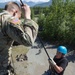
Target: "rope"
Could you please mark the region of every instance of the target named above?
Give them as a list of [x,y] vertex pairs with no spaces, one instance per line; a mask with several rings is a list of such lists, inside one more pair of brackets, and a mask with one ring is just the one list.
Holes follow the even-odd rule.
[[13,64],[14,75],[17,75],[15,71],[15,68],[14,61],[11,53],[12,64]]

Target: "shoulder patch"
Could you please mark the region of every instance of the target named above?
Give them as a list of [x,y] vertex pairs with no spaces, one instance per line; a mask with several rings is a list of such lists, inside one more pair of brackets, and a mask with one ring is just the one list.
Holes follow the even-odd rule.
[[10,23],[16,24],[14,25],[20,24],[21,21],[17,18],[13,18],[15,19],[10,20]]

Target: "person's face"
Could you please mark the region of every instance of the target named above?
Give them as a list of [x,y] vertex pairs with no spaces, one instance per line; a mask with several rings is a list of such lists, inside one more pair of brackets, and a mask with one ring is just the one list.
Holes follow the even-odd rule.
[[12,12],[14,17],[19,18],[21,17],[21,11],[14,9]]
[[20,18],[21,18],[21,12],[16,12],[16,13],[15,17]]
[[57,51],[56,56],[57,59],[60,59],[62,57],[62,53],[61,53]]

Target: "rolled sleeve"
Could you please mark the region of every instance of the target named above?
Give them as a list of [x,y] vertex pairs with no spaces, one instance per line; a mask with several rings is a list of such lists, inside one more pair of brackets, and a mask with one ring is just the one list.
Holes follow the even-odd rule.
[[27,19],[26,21],[25,19],[25,22],[24,29],[27,34],[31,36],[30,37],[33,44],[37,36],[38,32],[38,27],[37,23],[32,20]]

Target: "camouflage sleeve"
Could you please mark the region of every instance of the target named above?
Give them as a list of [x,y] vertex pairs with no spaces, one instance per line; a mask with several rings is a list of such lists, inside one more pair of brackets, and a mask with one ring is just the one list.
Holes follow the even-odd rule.
[[30,46],[33,45],[34,42],[37,36],[38,31],[38,27],[37,23],[36,23],[32,20],[25,20],[24,25],[15,25],[12,23],[8,23],[11,25],[7,25],[7,31],[6,31],[9,37],[13,39],[15,41],[26,46]]
[[35,40],[38,32],[38,27],[37,23],[32,20],[25,20],[25,22],[24,29],[26,33],[30,36],[32,42],[33,44]]

